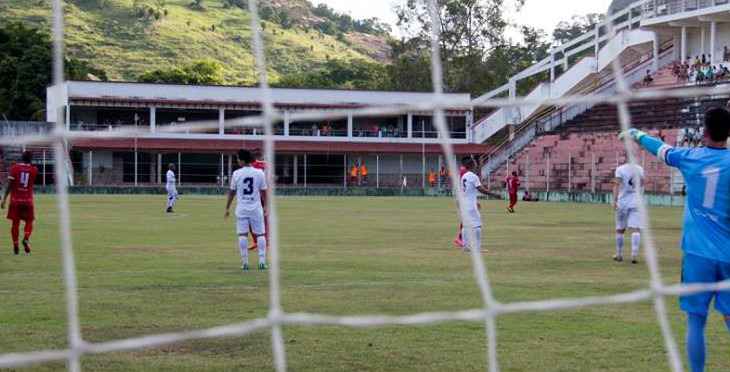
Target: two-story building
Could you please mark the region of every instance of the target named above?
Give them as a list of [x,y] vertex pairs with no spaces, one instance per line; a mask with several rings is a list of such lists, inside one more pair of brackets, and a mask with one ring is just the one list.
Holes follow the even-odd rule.
[[[176,164],[183,183],[208,184],[223,183],[235,167],[233,154],[240,148],[253,149],[263,147],[261,127],[231,126],[228,120],[261,114],[261,90],[255,87],[205,86],[104,82],[84,82],[70,81],[57,88],[48,89],[47,120],[54,123],[59,112],[63,114],[69,131],[106,131],[122,128],[136,128],[140,134],[106,139],[76,139],[70,142],[75,174],[83,174],[79,183],[95,184],[142,183],[160,183],[168,163]],[[432,93],[304,89],[272,89],[274,106],[283,119],[275,124],[276,146],[276,171],[279,184],[302,185],[346,185],[353,165],[365,163],[369,170],[369,186],[400,186],[404,175],[411,186],[425,185],[428,172],[445,164],[431,111],[400,111],[395,115],[366,117],[356,114],[359,109],[377,107],[400,107],[417,105],[432,100]],[[465,103],[463,107],[452,107],[445,110],[452,143],[458,155],[484,153],[484,146],[470,143],[472,119],[469,94],[447,94],[446,99]],[[214,127],[194,132],[171,133],[162,129],[193,122],[218,122]],[[336,113],[337,118],[330,120],[296,120],[297,113]]]

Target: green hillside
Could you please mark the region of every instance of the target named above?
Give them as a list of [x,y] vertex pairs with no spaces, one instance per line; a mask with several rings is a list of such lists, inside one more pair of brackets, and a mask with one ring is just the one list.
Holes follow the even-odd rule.
[[[194,60],[215,59],[223,63],[225,81],[230,84],[251,84],[255,82],[251,42],[250,13],[235,4],[245,4],[240,0],[197,0],[192,3],[188,0],[66,0],[67,54],[105,70],[110,80],[136,80],[139,74],[150,69],[184,65]],[[286,24],[286,29],[276,22],[264,21],[263,26],[270,77],[274,82],[282,75],[306,72],[321,66],[329,59],[381,61],[387,56],[387,38],[352,31],[336,36],[319,31],[314,27],[322,21],[298,0],[275,0],[270,6],[288,14],[296,13],[295,25]],[[0,5],[0,23],[11,21],[23,21],[38,27],[49,27],[51,15],[50,0],[1,0]]]

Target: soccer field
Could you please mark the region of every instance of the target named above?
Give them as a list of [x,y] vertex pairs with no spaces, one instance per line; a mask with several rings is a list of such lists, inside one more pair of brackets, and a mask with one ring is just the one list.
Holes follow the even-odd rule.
[[[163,332],[189,330],[249,320],[267,315],[269,293],[267,272],[253,270],[242,275],[233,221],[223,222],[224,197],[182,196],[175,215],[164,214],[165,196],[72,196],[73,236],[77,262],[82,332],[85,340],[96,342]],[[279,203],[281,232],[282,300],[285,311],[349,315],[394,315],[479,308],[483,302],[474,278],[470,256],[456,249],[452,241],[457,229],[454,201],[446,198],[280,198]],[[648,275],[642,258],[639,265],[611,262],[614,249],[613,212],[608,206],[540,203],[518,205],[518,214],[507,214],[502,201],[483,203],[485,257],[497,300],[504,302],[614,294],[648,287]],[[499,362],[503,371],[669,371],[659,327],[651,302],[566,311],[508,315],[498,318]],[[484,323],[450,322],[434,326],[355,329],[332,327],[284,327],[289,371],[484,371],[486,367],[486,335]],[[38,196],[33,255],[13,257],[10,246],[8,221],[0,222],[0,353],[66,347],[66,328],[55,197]],[[190,342],[152,350],[83,357],[84,369],[96,371],[269,371],[274,369],[269,332],[244,337]],[[663,279],[671,284],[679,281],[681,209],[651,208]],[[712,315],[708,329],[708,371],[726,367],[727,334],[719,316]],[[682,351],[685,329],[676,298],[668,298],[669,317]],[[33,367],[27,370],[56,371],[64,368],[63,362]]]

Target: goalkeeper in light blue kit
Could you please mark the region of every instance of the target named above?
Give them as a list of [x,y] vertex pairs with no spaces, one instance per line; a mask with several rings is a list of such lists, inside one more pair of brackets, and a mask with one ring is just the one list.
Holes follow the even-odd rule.
[[[685,178],[687,195],[684,212],[683,233],[681,247],[684,253],[682,268],[682,284],[703,283],[711,283],[730,280],[730,152],[727,148],[727,141],[730,131],[730,112],[723,108],[712,108],[705,113],[704,124],[704,148],[675,148],[639,130],[631,129],[620,134],[621,138],[634,137],[641,146],[667,164],[679,169]],[[705,367],[705,327],[710,303],[715,297],[715,309],[723,314],[726,325],[730,331],[730,291],[716,291],[680,296],[680,309],[687,313],[688,320],[687,339],[687,354],[692,372],[703,372]]]

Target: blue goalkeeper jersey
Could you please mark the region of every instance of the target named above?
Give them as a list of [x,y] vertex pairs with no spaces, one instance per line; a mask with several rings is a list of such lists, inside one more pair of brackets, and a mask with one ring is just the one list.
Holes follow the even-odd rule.
[[684,176],[686,185],[686,199],[685,203],[682,241],[681,246],[684,252],[702,257],[724,262],[730,263],[730,150],[702,147],[704,148],[674,148],[664,145],[658,152],[657,156],[671,166],[678,168]]

